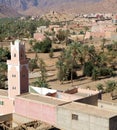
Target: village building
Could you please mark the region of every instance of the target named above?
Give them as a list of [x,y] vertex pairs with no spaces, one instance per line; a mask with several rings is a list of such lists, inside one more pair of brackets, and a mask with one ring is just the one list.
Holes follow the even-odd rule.
[[25,48],[24,44],[19,40],[17,40],[11,43],[11,60],[7,60],[8,68],[8,91],[6,90],[0,90],[0,121],[10,121],[14,118],[17,117],[20,123],[20,121],[25,122],[31,120],[40,120],[61,129],[68,130],[83,130],[81,129],[88,130],[101,130],[99,129],[106,130],[117,130],[117,111],[113,109],[113,112],[111,108],[107,109],[102,107],[102,108],[98,107],[98,99],[102,99],[101,98],[100,92],[87,89],[82,89],[77,87],[70,90],[68,90],[64,92],[58,92],[54,90],[45,89],[47,90],[42,89],[47,92],[42,95],[42,94],[38,92],[43,90],[40,90],[36,89],[32,86],[33,92],[29,94],[28,71],[28,62],[25,55]]
[[112,23],[116,25],[117,23],[117,14],[115,14],[112,19]]
[[33,34],[35,35],[33,36],[35,40],[40,42],[44,40],[46,37],[43,33],[37,33],[39,32]]
[[40,28],[39,26],[33,36],[34,39],[40,42],[44,40],[46,38],[45,33],[47,31],[47,27],[45,26],[40,26]]

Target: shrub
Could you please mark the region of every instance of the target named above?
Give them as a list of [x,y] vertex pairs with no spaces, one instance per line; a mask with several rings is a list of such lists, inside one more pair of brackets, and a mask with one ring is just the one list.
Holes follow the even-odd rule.
[[106,82],[106,92],[112,92],[116,87],[117,89],[117,82],[110,80]]
[[84,65],[83,74],[86,76],[92,76],[92,71],[94,67],[93,66],[92,62],[86,62]]
[[66,32],[62,30],[59,30],[58,34],[56,34],[57,39],[60,41],[64,41],[66,37]]
[[48,38],[47,37],[44,41],[40,42],[36,42],[34,46],[33,44],[33,50],[39,53],[41,52],[44,53],[48,53],[50,50],[52,46],[52,41]]
[[52,58],[54,56],[53,52],[53,48],[50,49],[49,57]]
[[108,76],[108,75],[112,76],[113,74],[113,69],[105,67],[104,67],[100,69],[100,75],[103,76]]
[[103,86],[104,88],[103,84],[100,83],[96,85],[97,89],[100,91],[104,91],[104,90]]
[[52,41],[48,38],[47,38],[40,44],[41,46],[41,52],[46,53],[48,53],[50,50],[52,46]]
[[96,68],[93,68],[92,74],[92,78],[93,80],[97,80],[100,75],[100,71],[99,68],[95,67]]
[[38,68],[37,61],[34,59],[30,59],[29,62],[29,70],[32,71],[37,68]]

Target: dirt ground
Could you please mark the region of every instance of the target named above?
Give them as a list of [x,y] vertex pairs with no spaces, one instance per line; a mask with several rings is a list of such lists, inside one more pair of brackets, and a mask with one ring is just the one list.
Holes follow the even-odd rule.
[[[46,68],[49,74],[53,75],[52,76],[48,76],[47,80],[49,84],[49,86],[50,88],[62,91],[66,91],[65,90],[78,86],[77,87],[87,88],[91,89],[96,90],[96,85],[100,83],[105,84],[106,81],[109,80],[113,80],[117,81],[117,77],[104,79],[96,81],[92,81],[91,78],[87,77],[82,78],[78,78],[78,79],[73,81],[73,85],[71,82],[72,81],[67,81],[63,82],[63,83],[62,85],[58,79],[57,81],[57,74],[56,63],[60,54],[60,52],[54,52],[54,54],[53,58],[50,58],[48,53],[42,54],[44,53],[38,53],[38,57],[43,59],[46,65]],[[114,102],[117,103],[117,100],[112,100],[110,95],[109,93],[107,94],[103,94],[102,99],[110,102]],[[33,53],[27,53],[27,57],[30,58],[34,58],[35,56],[35,54]],[[78,76],[82,75],[82,72],[80,71],[76,72],[78,73]],[[30,82],[34,81],[35,80],[30,80]],[[28,48],[30,47],[28,46],[27,46]]]
[[[83,78],[78,78],[78,79],[73,81],[73,85],[70,81],[65,81],[62,85],[57,79],[57,74],[56,63],[60,54],[60,52],[54,52],[54,54],[53,58],[50,58],[48,53],[38,53],[38,57],[43,59],[46,65],[47,72],[51,75],[53,76],[48,76],[47,80],[49,84],[49,86],[50,88],[62,91],[64,91],[70,88],[76,87],[76,86],[78,87],[87,88],[91,89],[96,90],[96,85],[100,83],[105,84],[106,81],[109,80],[113,80],[117,81],[117,76],[113,78],[109,78],[96,81],[92,81],[91,78],[87,77]],[[102,99],[108,101],[117,103],[117,98],[116,100],[112,100],[110,94],[110,93],[106,94],[103,94],[103,95]],[[35,58],[35,53],[30,53],[26,53],[28,58]],[[25,42],[25,44],[26,52],[30,49],[30,46],[28,42]],[[63,48],[63,45],[56,45],[58,44],[54,45],[54,48]],[[10,43],[8,42],[5,44],[2,44],[3,47],[5,45],[6,48],[6,45],[9,49]],[[80,71],[78,71],[78,76],[82,75],[82,72]],[[30,79],[30,83],[36,79]],[[1,46],[1,42],[0,44]]]

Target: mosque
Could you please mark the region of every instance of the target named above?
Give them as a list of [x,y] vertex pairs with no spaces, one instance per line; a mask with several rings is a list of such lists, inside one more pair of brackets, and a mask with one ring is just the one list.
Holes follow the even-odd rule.
[[[0,122],[3,121],[10,121],[17,117],[17,122],[19,122],[23,123],[27,121],[34,120],[40,120],[56,127],[60,129],[69,130],[117,130],[117,105],[115,104],[112,105],[101,101],[101,94],[100,92],[87,89],[83,89],[78,87],[68,90],[64,92],[59,92],[56,90],[52,90],[44,88],[37,88],[33,86],[29,86],[29,78],[28,65],[28,61],[25,54],[25,45],[22,41],[18,40],[13,41],[15,42],[11,42],[10,49],[11,47],[11,59],[7,61],[8,69],[8,90],[0,90]],[[42,92],[43,90],[43,93],[39,93]]]

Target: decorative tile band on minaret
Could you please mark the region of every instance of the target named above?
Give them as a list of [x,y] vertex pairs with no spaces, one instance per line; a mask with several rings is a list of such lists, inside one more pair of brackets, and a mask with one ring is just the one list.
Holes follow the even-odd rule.
[[19,40],[15,40],[14,42],[11,42],[11,60],[9,60],[7,61],[8,69],[8,94],[9,98],[13,98],[14,99],[16,95],[19,95],[23,93],[27,93],[28,91],[28,84],[29,86],[28,81],[28,60],[26,59],[25,52],[25,44],[23,43]]

